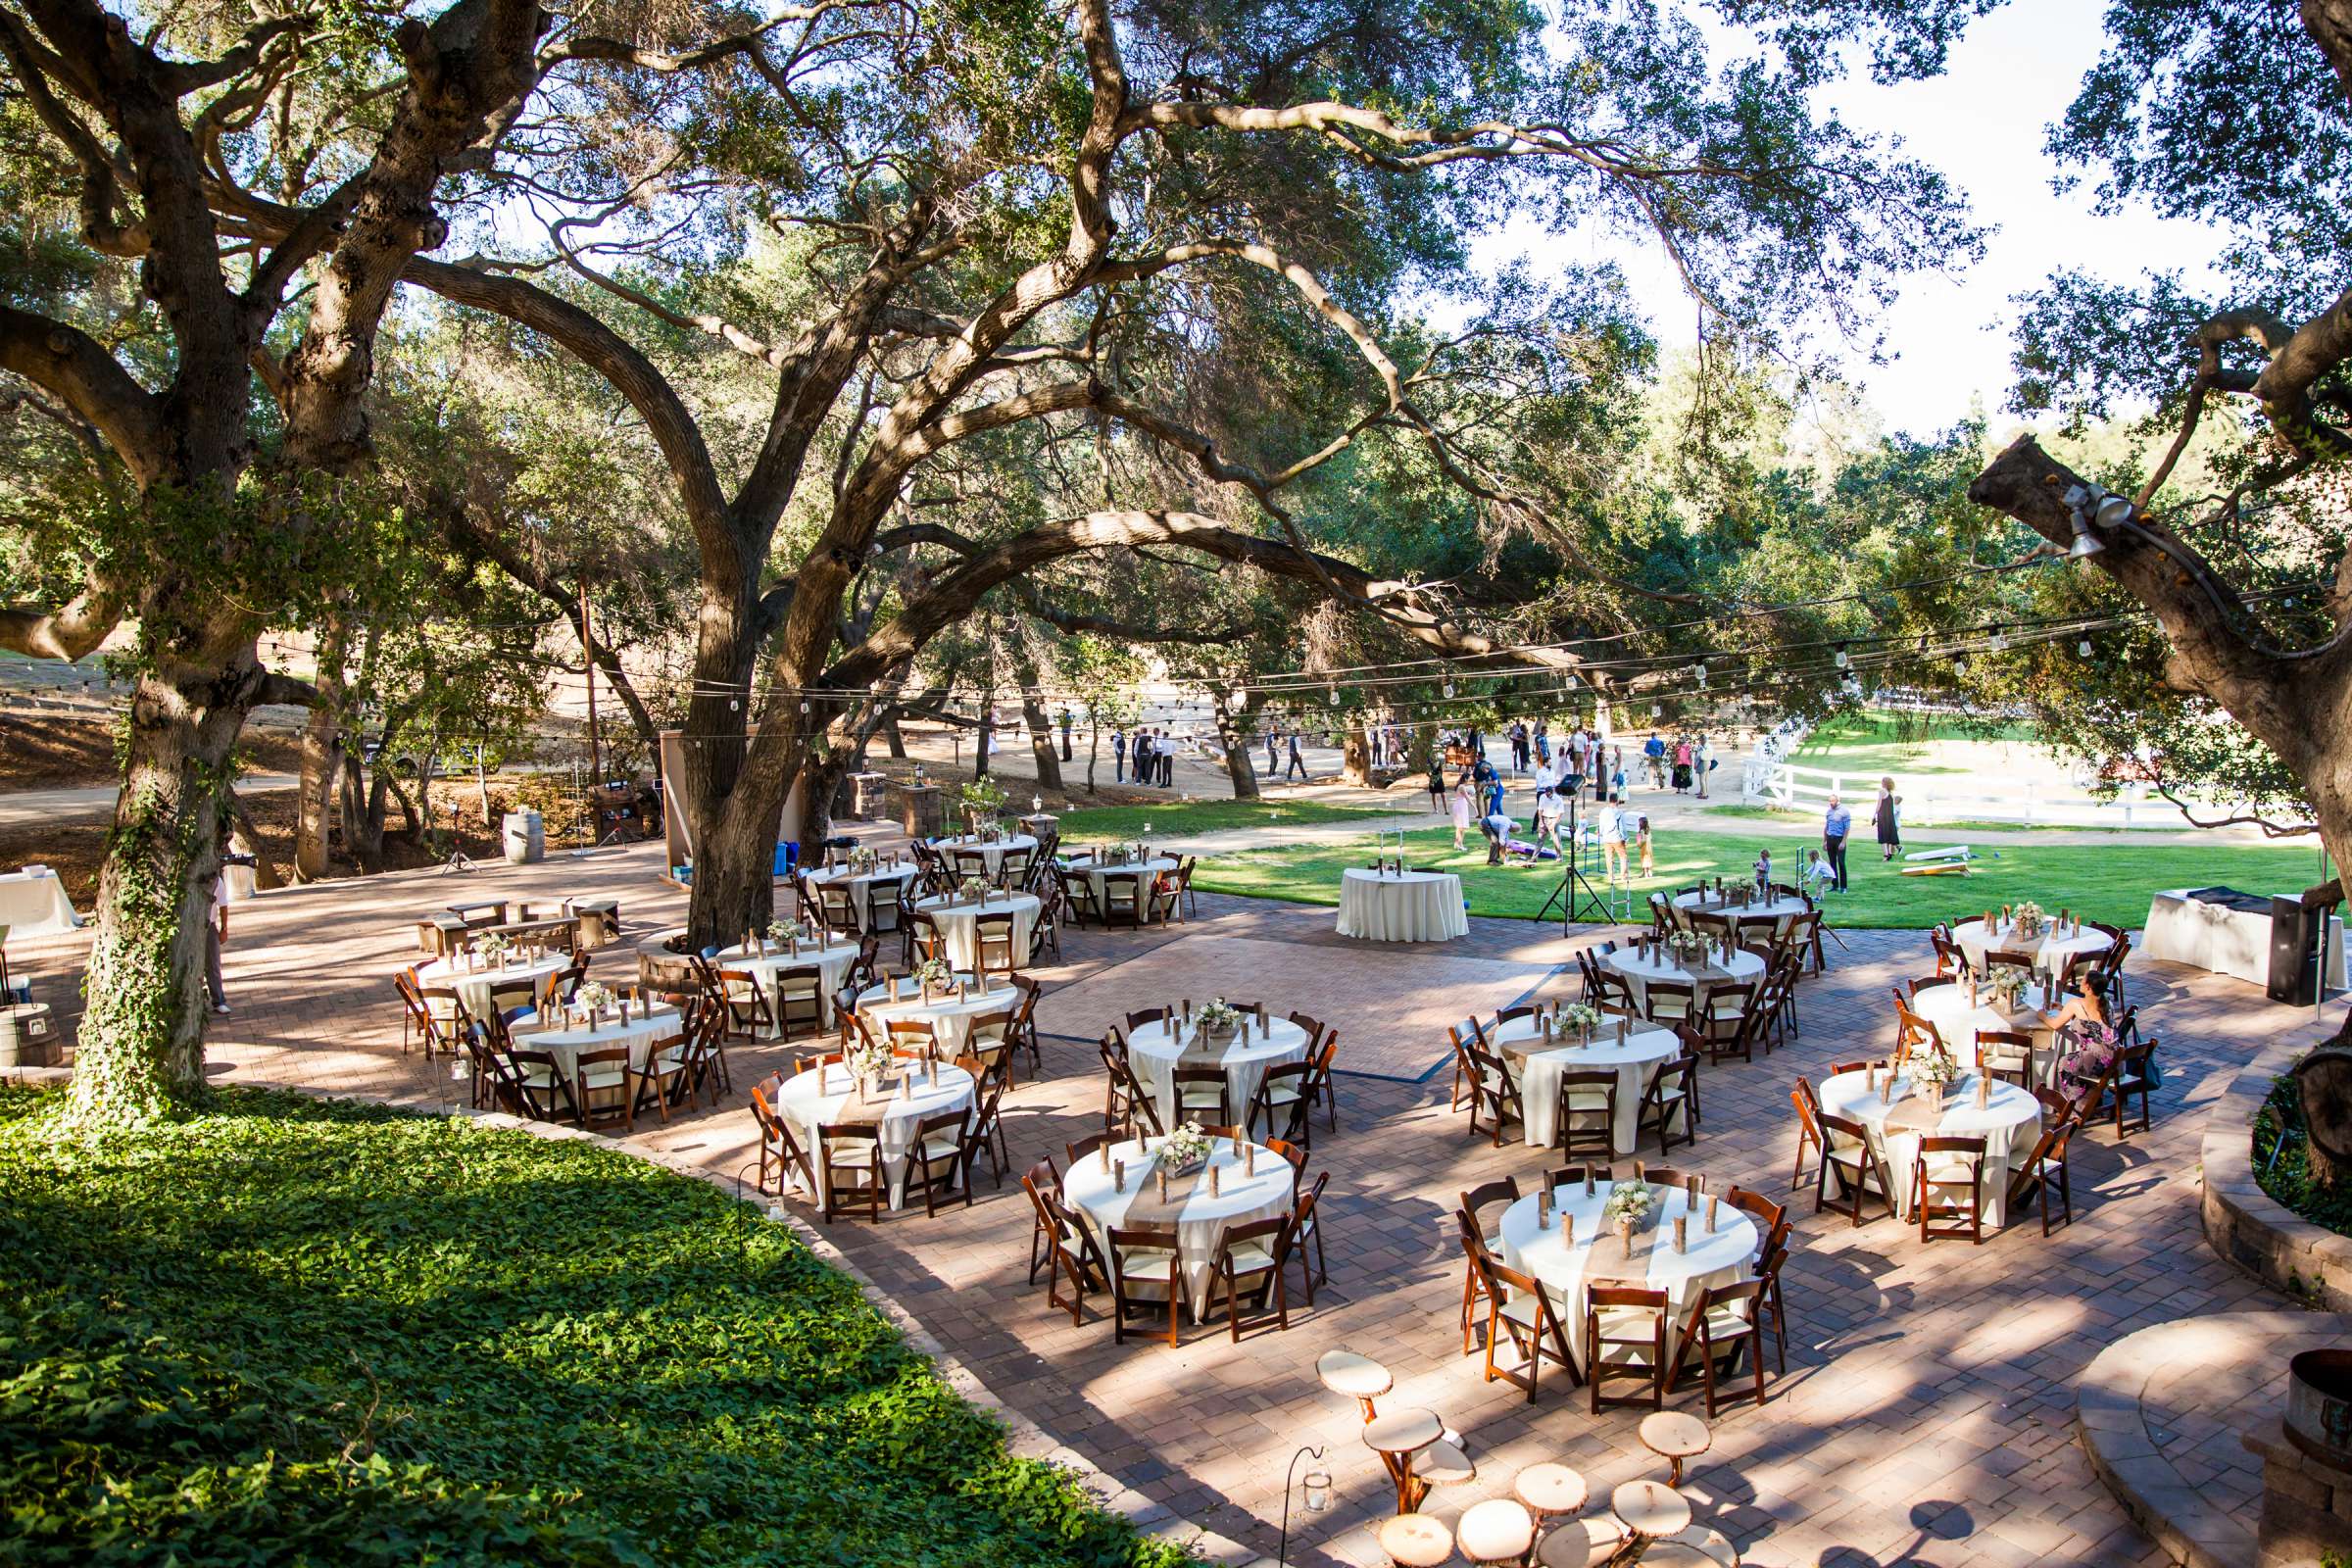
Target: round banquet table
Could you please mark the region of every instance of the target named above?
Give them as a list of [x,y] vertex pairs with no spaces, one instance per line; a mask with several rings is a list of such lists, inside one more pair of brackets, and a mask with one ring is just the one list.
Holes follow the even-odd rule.
[[1131,860],[1125,863],[1102,862],[1089,858],[1068,860],[1062,863],[1065,877],[1083,877],[1089,886],[1096,909],[1102,906],[1104,874],[1133,872],[1139,874],[1138,886],[1140,899],[1148,904],[1150,892],[1159,874],[1174,874],[1180,867],[1180,861],[1173,857],[1154,856],[1145,860]]
[[1805,912],[1810,907],[1803,899],[1784,895],[1742,906],[1718,902],[1711,891],[1702,890],[1676,895],[1673,901],[1674,906],[1685,913],[1704,912],[1723,916],[1730,921],[1736,931],[1744,926],[1770,924],[1777,930],[1794,915]]
[[1918,1084],[1899,1072],[1891,1105],[1869,1087],[1867,1071],[1837,1074],[1821,1083],[1818,1096],[1826,1111],[1864,1124],[1876,1151],[1885,1161],[1900,1215],[1910,1219],[1913,1169],[1921,1136],[1982,1137],[1986,1141],[1982,1202],[1986,1227],[1996,1229],[2005,1224],[2007,1191],[2014,1169],[2021,1167],[2039,1136],[2041,1105],[2029,1091],[1994,1079],[1985,1107],[1976,1103],[1977,1073],[1970,1069],[1946,1088],[1942,1111],[1930,1127],[1924,1101],[1912,1100]]
[[657,1004],[639,1013],[634,1007],[627,1023],[610,1015],[593,1026],[584,1023],[570,1028],[552,1016],[541,1024],[513,1031],[511,1038],[517,1049],[551,1054],[566,1082],[577,1084],[577,1055],[583,1052],[627,1046],[631,1069],[643,1071],[656,1041],[681,1036],[684,1026],[679,1010],[666,1004]]
[[1674,1031],[1644,1026],[1631,1029],[1622,1045],[1616,1039],[1613,1020],[1605,1020],[1589,1047],[1563,1042],[1550,1049],[1537,1049],[1541,1032],[1535,1016],[1513,1018],[1491,1033],[1488,1040],[1520,1079],[1526,1140],[1532,1147],[1550,1148],[1556,1140],[1559,1086],[1565,1072],[1608,1068],[1617,1072],[1618,1086],[1611,1135],[1614,1150],[1631,1151],[1637,1146],[1642,1099],[1659,1065],[1683,1055],[1686,1046]]
[[805,941],[797,956],[790,952],[789,945],[770,944],[765,954],[746,950],[741,943],[723,950],[711,961],[715,968],[753,974],[761,990],[770,996],[772,1006],[775,976],[788,968],[816,967],[820,972],[820,996],[823,1021],[829,1026],[835,1022],[833,997],[860,951],[860,943],[835,936],[820,946]]
[[1019,968],[1027,959],[1032,930],[1041,906],[1040,899],[1030,894],[993,895],[986,904],[955,898],[936,897],[920,901],[914,907],[930,916],[940,934],[946,955],[955,969],[973,970],[979,968],[976,928],[977,917],[982,913],[1012,912],[1012,965]]
[[1252,1014],[1246,1015],[1246,1031],[1221,1047],[1201,1043],[1197,1024],[1190,1034],[1175,1033],[1167,1019],[1142,1025],[1129,1035],[1129,1055],[1139,1080],[1157,1106],[1162,1126],[1173,1128],[1183,1120],[1173,1075],[1178,1068],[1223,1066],[1232,1120],[1241,1123],[1264,1074],[1273,1067],[1303,1060],[1310,1041],[1303,1027],[1269,1013],[1265,1030],[1259,1030]]
[[[858,928],[862,931],[872,928],[871,902],[877,896],[888,902],[897,902],[906,883],[919,874],[919,867],[908,861],[894,868],[882,868],[867,872],[853,872],[846,864],[807,872],[806,877],[810,886],[839,885],[847,890]],[[807,913],[808,918],[815,917],[812,909]]]
[[1002,838],[993,843],[986,843],[968,834],[932,840],[931,844],[951,872],[957,871],[957,852],[978,852],[984,858],[989,875],[993,878],[1001,873],[1005,854],[1018,852],[1033,856],[1039,842],[1035,836],[1023,833]]
[[1764,975],[1764,960],[1742,949],[1734,951],[1726,959],[1721,954],[1704,960],[1713,972],[1700,978],[1674,956],[1661,952],[1644,960],[1638,948],[1628,945],[1600,956],[1600,962],[1626,978],[1642,1012],[1648,1012],[1647,986],[1653,980],[1693,986],[1693,1009],[1703,1008],[1714,986],[1727,982],[1755,985]]
[[951,1064],[938,1064],[935,1084],[902,1061],[878,1087],[871,1102],[860,1096],[855,1075],[842,1063],[830,1063],[801,1071],[784,1080],[778,1096],[777,1113],[789,1120],[796,1140],[821,1178],[823,1153],[817,1129],[821,1124],[878,1123],[890,1204],[894,1209],[904,1205],[907,1154],[916,1127],[924,1120],[960,1108],[968,1114],[974,1102],[975,1081],[970,1073]]
[[[1152,1224],[1174,1224],[1178,1234],[1178,1254],[1189,1301],[1197,1319],[1205,1309],[1217,1248],[1227,1227],[1290,1213],[1294,1200],[1294,1169],[1282,1155],[1262,1146],[1253,1146],[1254,1174],[1244,1175],[1244,1157],[1235,1142],[1215,1139],[1209,1162],[1218,1168],[1219,1193],[1210,1195],[1206,1169],[1172,1182],[1168,1202],[1160,1202],[1152,1170],[1164,1139],[1123,1141],[1077,1161],[1062,1177],[1062,1194],[1108,1261],[1108,1230]],[[1103,1154],[1113,1163],[1125,1161],[1125,1188],[1117,1190],[1115,1171],[1104,1165]],[[1152,1288],[1144,1283],[1136,1294],[1148,1295]]]
[[1340,934],[1373,941],[1396,942],[1431,942],[1460,938],[1468,933],[1460,878],[1452,873],[1425,871],[1378,872],[1363,866],[1345,870],[1337,925]]
[[2051,1077],[2057,1054],[2053,1047],[2054,1035],[2043,1022],[2039,1009],[2029,1000],[2035,994],[2033,990],[2014,1011],[2004,1011],[1987,993],[1980,993],[1980,1001],[1972,1005],[1966,980],[1927,987],[1911,999],[1909,1005],[1914,1014],[1935,1025],[1939,1039],[1962,1064],[1973,1064],[1983,1032],[2022,1033],[2034,1037],[2037,1075],[2045,1084]]
[[[1022,994],[1006,980],[987,992],[969,992],[963,997],[936,993],[930,1002],[923,1001],[918,984],[906,983],[903,976],[894,995],[893,982],[885,981],[861,992],[857,1004],[859,1013],[878,1023],[910,1019],[929,1021],[944,1053],[951,1058],[963,1053],[968,1043],[972,1021],[979,1016],[1001,1012],[1018,1012]],[[969,987],[974,977],[960,972],[955,977]]]
[[2061,975],[2078,956],[2101,955],[2113,944],[2108,934],[2085,927],[2062,938],[2047,933],[2030,938],[2018,936],[2014,922],[2002,923],[1997,916],[1989,931],[1982,916],[1957,923],[1952,927],[1952,942],[1961,949],[1972,970],[1981,975],[1985,971],[1987,954],[1998,950],[2031,955],[2035,973],[2053,972]]
[[465,956],[455,955],[425,963],[415,970],[415,982],[421,988],[454,988],[468,1013],[481,1018],[491,1011],[490,994],[493,988],[530,982],[535,997],[544,1001],[552,978],[569,967],[571,960],[567,954],[543,953],[532,958],[509,961],[504,968]]
[[[1633,1259],[1620,1258],[1616,1238],[1601,1218],[1614,1182],[1597,1182],[1589,1198],[1580,1184],[1555,1188],[1550,1227],[1539,1228],[1539,1195],[1530,1193],[1507,1207],[1499,1223],[1500,1253],[1506,1265],[1535,1277],[1549,1294],[1581,1371],[1585,1355],[1584,1335],[1587,1288],[1593,1283],[1624,1284],[1667,1293],[1669,1317],[1668,1351],[1670,1360],[1681,1355],[1681,1323],[1699,1290],[1748,1279],[1759,1239],[1750,1218],[1727,1202],[1718,1202],[1715,1231],[1704,1230],[1705,1194],[1692,1211],[1684,1189],[1650,1186],[1653,1200],[1644,1228],[1636,1230]],[[1679,1254],[1673,1249],[1673,1226],[1677,1216],[1688,1216],[1687,1250]],[[1594,1246],[1605,1237],[1609,1253],[1595,1266]],[[1563,1215],[1573,1217],[1573,1240],[1562,1223]]]

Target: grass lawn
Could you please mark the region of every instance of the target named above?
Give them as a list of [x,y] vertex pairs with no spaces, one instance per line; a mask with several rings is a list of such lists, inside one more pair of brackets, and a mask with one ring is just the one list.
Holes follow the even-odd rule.
[[1171,1565],[1186,1559],[1098,1509],[1057,1470],[1007,1456],[998,1426],[954,1395],[839,1272],[713,1187],[608,1151],[361,1104],[233,1091],[188,1122],[86,1145],[51,1138],[39,1095],[0,1090],[0,1189],[9,1195],[0,1311],[0,1560],[24,1564],[675,1564]]
[[[1874,846],[1856,843],[1848,861],[1853,891],[1827,901],[1831,922],[1857,927],[1919,928],[1983,907],[2028,900],[2130,928],[2143,923],[2153,891],[2229,884],[2258,894],[2298,890],[2318,879],[2318,858],[2312,850],[2238,846],[2011,845],[1984,849],[1968,877],[1903,877],[1879,861]],[[1371,860],[1374,841],[1368,836],[1346,843],[1259,850],[1203,859],[1195,875],[1196,888],[1336,906],[1343,870]],[[1557,884],[1556,862],[1489,868],[1483,839],[1455,855],[1447,828],[1409,834],[1408,860],[1416,867],[1459,871],[1473,914],[1534,917]],[[1651,888],[1671,889],[1716,875],[1745,877],[1766,836],[1670,830],[1654,840],[1655,877],[1636,882],[1637,906]],[[1776,879],[1788,880],[1800,843],[1774,836]],[[1596,856],[1587,871],[1597,881]]]
[[[2189,829],[2185,820],[2113,828],[2088,828],[2081,826],[1969,819],[1939,820],[1928,824],[1904,823],[1908,849],[1932,847],[1938,838],[1984,832],[2104,832],[2119,835],[2151,831],[2180,832]],[[1796,810],[1743,803],[1708,807],[1708,816],[1763,823],[1785,828],[1794,835],[1809,837],[1818,832],[1821,810]],[[1867,835],[1867,801],[1857,809],[1857,826]]]
[[1955,724],[1866,709],[1858,713],[1838,714],[1810,732],[1802,746],[1786,760],[1799,766],[1859,774],[1963,774],[1977,770],[1983,760],[1971,745],[1937,747],[1936,742],[2032,744],[2035,738],[2030,726],[2010,725],[1985,733],[1975,733]]
[[1064,842],[1125,842],[1150,841],[1237,828],[1343,822],[1410,812],[1427,805],[1426,792],[1399,793],[1396,808],[1330,806],[1318,803],[1222,799],[1186,802],[1172,797],[1165,805],[1096,808],[1063,812],[1058,825]]

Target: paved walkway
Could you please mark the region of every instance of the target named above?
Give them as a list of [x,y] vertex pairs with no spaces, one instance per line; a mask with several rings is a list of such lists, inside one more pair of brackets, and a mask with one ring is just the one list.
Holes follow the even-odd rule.
[[[49,820],[106,817],[114,811],[120,792],[115,784],[0,793],[0,826],[25,826]],[[242,776],[236,785],[240,794],[293,789],[298,782],[294,774],[259,773]]]
[[[1435,948],[1367,948],[1336,937],[1329,911],[1204,896],[1191,923],[1143,933],[1071,932],[1048,981],[1046,1072],[1006,1099],[1015,1171],[1099,1126],[1102,1087],[1089,1035],[1111,1001],[1224,994],[1291,1000],[1264,987],[1305,985],[1344,1042],[1338,1131],[1316,1130],[1315,1168],[1326,1171],[1331,1284],[1286,1332],[1190,1328],[1180,1349],[1148,1341],[1115,1348],[1099,1314],[1075,1328],[1025,1282],[1031,1216],[1016,1183],[937,1217],[836,1224],[828,1233],[1010,1404],[1159,1503],[1271,1556],[1293,1450],[1317,1443],[1336,1483],[1336,1508],[1300,1529],[1292,1562],[1368,1564],[1386,1482],[1361,1442],[1354,1408],[1319,1388],[1313,1360],[1339,1344],[1381,1357],[1397,1376],[1393,1404],[1429,1406],[1466,1435],[1481,1474],[1432,1501],[1440,1515],[1504,1490],[1524,1463],[1557,1458],[1583,1468],[1596,1491],[1660,1469],[1634,1440],[1634,1414],[1591,1415],[1581,1394],[1550,1380],[1535,1403],[1459,1355],[1460,1256],[1449,1239],[1456,1194],[1494,1176],[1534,1177],[1549,1163],[1543,1152],[1470,1139],[1449,1109],[1440,1019],[1568,983],[1554,972],[1592,933],[1478,918],[1467,940]],[[2209,1253],[2199,1235],[2197,1156],[2203,1110],[2253,1048],[2309,1028],[2307,1012],[2268,1005],[2252,988],[2195,971],[2133,960],[2131,987],[2169,1065],[2152,1131],[2120,1141],[2108,1130],[2076,1141],[2076,1220],[2045,1241],[2030,1219],[1980,1248],[1934,1244],[1885,1218],[1857,1229],[1794,1203],[1788,1367],[1762,1407],[1727,1405],[1688,1490],[1761,1568],[1928,1564],[2159,1564],[2167,1560],[2100,1485],[2071,1434],[2078,1378],[2098,1353],[2136,1329],[2212,1312],[2276,1307],[2276,1298]],[[237,1011],[220,1023],[212,1054],[221,1075],[445,1105],[463,1090],[401,1046],[391,970],[415,957],[412,918],[463,897],[618,895],[631,942],[676,918],[682,896],[655,878],[659,851],[639,848],[443,878],[426,871],[273,893],[236,908],[225,960]],[[1925,941],[1910,932],[1854,932],[1835,970],[1801,990],[1803,1037],[1765,1060],[1705,1069],[1706,1133],[1675,1162],[1779,1197],[1788,1194],[1793,1076],[1889,1046],[1887,986],[1930,967]],[[789,1054],[766,1047],[732,1049],[737,1095],[718,1110],[636,1133],[637,1140],[731,1174],[753,1158],[754,1136],[742,1090]],[[41,998],[72,1008],[79,941],[66,937],[10,949]],[[624,979],[633,961],[625,946],[599,955],[597,975]]]

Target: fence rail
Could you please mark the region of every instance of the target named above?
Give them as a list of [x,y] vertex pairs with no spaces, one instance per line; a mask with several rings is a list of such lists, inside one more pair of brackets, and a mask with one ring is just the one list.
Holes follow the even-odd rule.
[[[2104,800],[2081,791],[2024,779],[2012,782],[1975,774],[1944,777],[1895,775],[1903,825],[1914,828],[1960,821],[2102,828],[2186,826],[2177,808],[2137,784],[2126,785],[2114,800]],[[1882,774],[1813,768],[1752,757],[1743,763],[1742,796],[1746,802],[1798,810],[1821,808],[1834,793],[1855,812],[1857,833],[1869,834],[1868,816]]]

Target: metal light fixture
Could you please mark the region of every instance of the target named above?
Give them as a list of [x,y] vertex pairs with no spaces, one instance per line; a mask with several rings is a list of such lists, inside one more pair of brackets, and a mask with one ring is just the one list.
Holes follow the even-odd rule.
[[1575,674],[1570,674],[1565,677],[1564,686],[1566,690],[1572,692],[1579,689],[1579,679]]
[[2118,527],[2131,520],[2131,504],[2127,498],[2108,494],[2095,486],[2078,485],[2068,489],[2063,499],[2068,508],[2074,536],[2068,551],[2069,558],[2082,560],[2105,549],[2105,541],[2092,531],[2093,525],[2107,530]]
[[1838,668],[1842,669],[1849,667],[1850,660],[1846,647],[1841,644],[1836,649],[1835,662]]
[[1455,694],[1455,685],[1449,677],[1442,685],[1442,694],[1446,698],[1452,698]]
[[[1301,1458],[1324,1459],[1325,1449],[1317,1446],[1305,1446],[1296,1450],[1287,1473],[1281,1540],[1277,1561],[1287,1568],[1288,1528],[1292,1494],[1298,1489],[1298,1465]],[[1331,1478],[1318,1462],[1308,1468],[1303,1478],[1303,1499],[1305,1511],[1310,1514],[1322,1514],[1329,1509],[1331,1502]]]
[[2092,643],[2085,637],[2079,642],[2078,649],[2079,656],[2084,659],[2090,659],[2093,653]]

